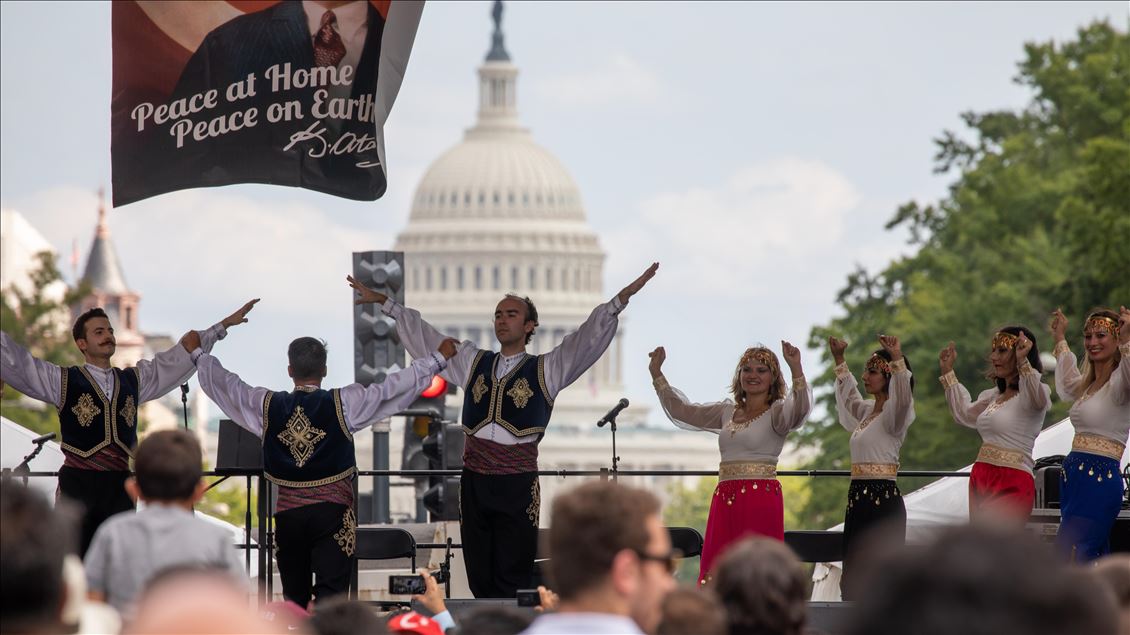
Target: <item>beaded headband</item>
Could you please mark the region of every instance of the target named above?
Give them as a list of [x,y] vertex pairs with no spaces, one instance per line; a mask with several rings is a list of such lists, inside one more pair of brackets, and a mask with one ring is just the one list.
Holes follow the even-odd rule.
[[889,362],[877,354],[873,354],[866,364],[865,369],[867,371],[875,371],[880,372],[886,375],[890,375],[891,373]]
[[1018,336],[1010,333],[1002,332],[997,332],[992,341],[992,348],[994,349],[1002,347],[1012,349],[1014,348],[1019,340]]
[[779,374],[779,368],[776,356],[770,350],[759,347],[747,349],[739,361],[739,366],[746,365],[752,360],[769,367],[770,369]]
[[1115,339],[1120,338],[1120,328],[1118,323],[1110,317],[1099,315],[1089,317],[1084,327],[1084,334],[1088,330],[1094,331],[1097,330],[1105,330],[1112,334]]

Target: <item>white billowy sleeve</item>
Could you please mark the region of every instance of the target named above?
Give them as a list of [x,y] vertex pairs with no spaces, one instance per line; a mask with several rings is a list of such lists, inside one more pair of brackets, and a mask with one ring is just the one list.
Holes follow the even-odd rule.
[[25,348],[16,342],[5,332],[0,332],[0,379],[24,395],[53,405],[57,408],[61,407],[62,368],[55,364],[36,358]]
[[835,368],[836,379],[835,384],[835,392],[838,420],[842,427],[849,431],[854,431],[858,426],[860,421],[867,416],[871,406],[862,396],[858,389],[858,380],[852,375],[846,363],[837,364]]
[[1112,374],[1109,381],[1111,394],[1114,403],[1121,406],[1130,401],[1130,343],[1120,345],[1121,360],[1119,364],[1115,369]]
[[[419,311],[406,307],[388,299],[381,307],[381,311],[396,321],[397,333],[406,350],[413,359],[425,358],[438,349],[439,345],[450,336],[445,335],[423,319]],[[472,370],[471,366],[479,350],[471,341],[463,341],[458,348],[456,355],[446,362],[446,368],[439,374],[449,381],[461,387],[465,387]]]
[[[190,355],[178,341],[167,350],[157,353],[152,360],[145,359],[137,362],[136,366],[139,378],[139,401],[144,402],[160,398],[188,380],[196,370]],[[201,350],[205,353],[210,353],[215,343],[226,336],[226,330],[221,323],[217,324],[203,331],[198,331],[201,339]]]
[[1072,402],[1079,398],[1082,386],[1083,378],[1078,368],[1078,360],[1065,341],[1060,341],[1055,348],[1055,356],[1057,361],[1055,371],[1055,384],[1057,393],[1061,399],[1067,402]]
[[912,374],[906,366],[905,361],[901,360],[891,362],[890,366],[892,371],[888,386],[888,401],[885,407],[892,409],[892,416],[885,418],[885,424],[888,433],[894,436],[902,435],[916,417],[911,382]]
[[596,307],[578,328],[564,337],[560,345],[544,355],[544,365],[546,384],[550,399],[554,399],[559,392],[572,383],[594,364],[596,363],[608,347],[616,333],[618,324],[618,314],[624,307],[616,296],[612,300]]
[[659,376],[653,383],[663,409],[668,418],[678,427],[689,430],[707,430],[717,434],[721,429],[724,423],[732,414],[734,405],[730,400],[705,404],[692,403],[683,393],[669,384],[664,376]]
[[408,367],[390,375],[382,382],[366,386],[356,383],[340,388],[343,412],[349,432],[354,432],[369,426],[375,422],[393,415],[408,407],[430,383],[433,377],[445,366],[443,356],[437,352],[415,359]]
[[789,432],[798,429],[805,422],[813,407],[812,393],[805,378],[801,376],[792,380],[792,387],[789,394],[785,398],[779,413],[775,413],[772,419],[772,426],[779,435],[784,436]]
[[242,381],[239,376],[225,369],[216,358],[198,348],[191,356],[195,359],[200,387],[204,392],[226,415],[243,428],[261,437],[263,433],[264,400],[269,390],[261,387],[253,387]]
[[939,378],[945,389],[946,400],[952,416],[956,423],[966,427],[975,428],[977,419],[989,404],[995,391],[984,391],[976,402],[973,401],[967,389],[958,381],[954,372],[951,371]]
[[1043,383],[1041,379],[1041,373],[1031,366],[1026,358],[1018,365],[1019,375],[1019,380],[1018,396],[1029,409],[1036,411],[1047,411],[1051,406],[1050,393],[1050,387]]

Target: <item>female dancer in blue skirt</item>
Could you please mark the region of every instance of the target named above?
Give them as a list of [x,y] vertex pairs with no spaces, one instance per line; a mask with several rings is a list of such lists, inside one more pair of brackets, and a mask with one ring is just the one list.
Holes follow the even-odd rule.
[[1062,549],[1074,560],[1091,561],[1109,552],[1109,536],[1123,499],[1123,484],[1119,468],[1130,432],[1130,364],[1125,361],[1130,355],[1130,311],[1122,306],[1119,313],[1104,309],[1094,311],[1088,316],[1083,329],[1085,355],[1081,370],[1065,339],[1067,319],[1059,309],[1052,314],[1050,329],[1056,341],[1055,354],[1057,361],[1055,380],[1057,391],[1063,400],[1074,402],[1068,414],[1075,430],[1071,453],[1064,460],[1061,486],[1061,524],[1057,540]]

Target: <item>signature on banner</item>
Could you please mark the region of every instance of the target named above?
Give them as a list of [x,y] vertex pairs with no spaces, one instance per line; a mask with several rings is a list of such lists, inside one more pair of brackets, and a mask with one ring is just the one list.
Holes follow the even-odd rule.
[[[306,149],[307,155],[313,158],[319,158],[329,155],[337,156],[342,155],[367,153],[375,150],[377,143],[376,138],[367,133],[359,136],[352,132],[347,132],[331,142],[328,129],[321,121],[316,121],[308,127],[291,135],[289,143],[283,148],[284,153],[302,142],[310,142]],[[360,168],[368,168],[380,165],[379,161],[362,160],[355,164]]]

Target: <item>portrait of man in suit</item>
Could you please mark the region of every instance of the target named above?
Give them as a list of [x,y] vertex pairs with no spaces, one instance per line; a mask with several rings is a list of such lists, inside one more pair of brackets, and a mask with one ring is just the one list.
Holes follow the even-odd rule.
[[160,159],[149,166],[170,189],[199,186],[249,182],[305,187],[353,199],[369,200],[382,194],[387,184],[378,157],[373,108],[385,16],[370,1],[284,0],[265,9],[237,16],[210,31],[185,65],[169,102],[217,90],[217,106],[189,116],[193,123],[170,123],[166,134],[155,135],[151,146]]

